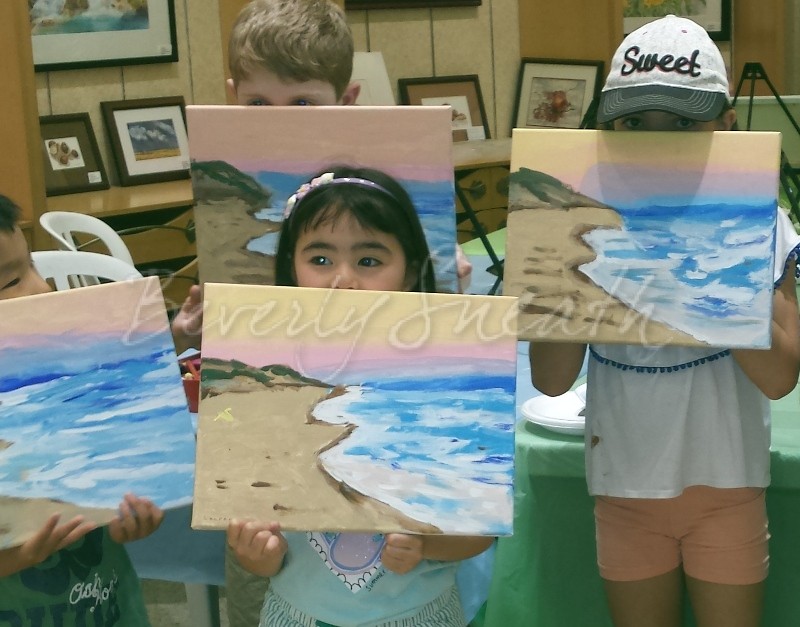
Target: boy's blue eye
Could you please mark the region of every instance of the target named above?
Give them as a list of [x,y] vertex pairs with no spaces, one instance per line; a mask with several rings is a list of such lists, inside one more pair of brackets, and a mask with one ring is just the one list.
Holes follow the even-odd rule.
[[319,255],[321,256],[315,256],[310,259],[310,264],[320,266],[325,265],[330,265],[330,261],[327,257]]
[[366,257],[359,260],[359,265],[366,267],[376,267],[382,265],[381,261],[373,257]]
[[313,106],[313,104],[311,101],[304,99],[299,99],[294,102],[294,106]]

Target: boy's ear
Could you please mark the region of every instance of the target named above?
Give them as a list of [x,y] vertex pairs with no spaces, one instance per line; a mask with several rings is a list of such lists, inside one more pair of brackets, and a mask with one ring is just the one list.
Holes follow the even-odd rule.
[[238,102],[237,91],[236,86],[232,78],[228,78],[226,81],[226,92],[230,100],[235,103]]
[[360,92],[360,84],[355,82],[351,82],[347,87],[344,92],[340,99],[339,104],[344,105],[354,105],[357,99]]

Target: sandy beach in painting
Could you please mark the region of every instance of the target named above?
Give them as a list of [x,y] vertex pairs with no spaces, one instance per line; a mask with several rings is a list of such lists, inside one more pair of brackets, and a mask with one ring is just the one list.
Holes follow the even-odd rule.
[[274,265],[273,258],[246,249],[247,244],[252,240],[267,233],[280,231],[280,224],[256,220],[249,212],[253,209],[246,201],[233,197],[221,200],[198,201],[194,209],[194,214],[198,233],[204,235],[197,238],[197,250],[200,261],[200,277],[203,282],[269,284],[274,284]]
[[[358,531],[438,533],[438,528],[411,519],[386,504],[358,493],[330,477],[319,465],[317,455],[349,435],[351,427],[320,422],[310,417],[314,406],[329,396],[328,387],[277,385],[270,388],[245,393],[227,392],[203,399],[201,405],[192,527],[198,529],[224,529],[231,518],[248,518],[264,521],[279,521],[285,530],[326,530],[322,521],[334,521],[338,528]],[[238,411],[225,412],[234,404]],[[201,461],[213,460],[213,465]]]
[[[33,535],[33,531],[23,531],[19,528],[15,528],[14,523],[9,521],[19,520],[25,523],[23,529],[29,530],[33,521],[39,521],[39,526],[43,525],[49,516],[55,513],[61,513],[61,521],[65,522],[79,515],[100,525],[106,524],[116,517],[117,509],[89,508],[70,503],[40,498],[26,499],[4,496],[0,496],[0,542],[0,548],[6,548],[20,544]],[[124,498],[121,493],[120,502]]]
[[649,318],[648,313],[634,310],[595,284],[579,270],[579,266],[595,259],[596,255],[582,238],[583,234],[596,228],[619,229],[623,222],[614,209],[597,207],[542,208],[509,210],[506,250],[513,251],[513,259],[523,260],[520,268],[510,267],[507,258],[504,291],[504,295],[519,296],[519,337],[526,340],[577,341],[585,342],[590,336],[595,343],[630,343],[635,336],[643,344],[697,345],[698,341],[689,335]]

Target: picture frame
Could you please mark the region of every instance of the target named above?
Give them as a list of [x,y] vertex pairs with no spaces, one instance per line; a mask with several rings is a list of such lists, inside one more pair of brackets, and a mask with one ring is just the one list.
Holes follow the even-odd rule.
[[410,8],[426,8],[449,7],[480,6],[483,0],[345,0],[345,8],[354,10],[363,9],[387,9]]
[[691,19],[701,25],[709,34],[712,40],[719,41],[731,41],[731,26],[732,4],[731,0],[665,0],[653,6],[648,6],[644,0],[630,0],[626,5],[623,12],[623,31],[627,34],[645,24],[670,14]]
[[481,140],[490,138],[490,131],[486,114],[478,74],[411,78],[402,78],[398,80],[398,87],[401,104],[408,105],[448,105],[452,106],[453,126],[453,141]]
[[88,8],[67,12],[62,7],[54,11],[54,3],[38,2],[29,5],[34,69],[38,72],[109,66],[176,62],[178,57],[174,0],[152,0],[134,2],[129,0],[125,10],[112,8],[105,3],[90,3]]
[[190,160],[185,118],[185,104],[182,96],[165,97],[101,102],[101,109],[108,134],[121,186],[126,186],[190,178]]
[[89,114],[85,112],[43,116],[39,118],[42,141],[41,145],[43,162],[46,195],[51,196],[96,190],[109,189],[109,182],[101,157]]
[[593,101],[599,94],[604,68],[604,61],[565,59],[523,58],[520,66],[515,105],[512,121],[512,128],[579,128]]

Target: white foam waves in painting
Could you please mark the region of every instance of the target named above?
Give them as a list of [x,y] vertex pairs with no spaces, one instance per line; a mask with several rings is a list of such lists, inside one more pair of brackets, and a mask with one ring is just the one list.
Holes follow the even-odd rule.
[[[510,523],[513,513],[513,453],[490,446],[491,454],[484,453],[481,434],[499,428],[501,432],[511,430],[507,402],[513,403],[513,395],[502,389],[459,391],[458,398],[446,395],[433,402],[417,392],[391,392],[389,401],[386,392],[365,386],[347,386],[346,394],[323,401],[313,411],[314,418],[333,424],[352,423],[357,427],[349,437],[320,456],[324,468],[333,477],[359,492],[389,505],[411,518],[432,524],[445,531],[458,529],[459,533],[472,534],[486,533],[487,528],[497,535],[510,533]],[[459,409],[465,405],[473,407],[478,404],[484,408],[480,414]]]

